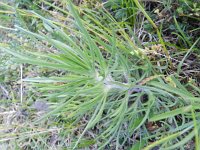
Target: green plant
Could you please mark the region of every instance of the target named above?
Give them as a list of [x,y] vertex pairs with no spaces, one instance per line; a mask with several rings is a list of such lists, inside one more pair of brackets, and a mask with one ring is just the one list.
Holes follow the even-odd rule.
[[38,1],[34,0],[16,0],[15,3],[16,7],[21,8],[29,9],[38,10],[39,8],[36,3]]
[[[178,13],[178,17],[176,17],[180,20],[178,24],[176,20],[175,19],[175,24],[177,29],[180,34],[180,35],[178,34],[180,41],[178,42],[183,41],[181,44],[183,43],[186,47],[190,46],[190,48],[192,44],[190,43],[194,43],[198,38],[199,30],[198,22],[200,21],[199,17],[200,15],[200,5],[198,1],[184,0],[180,0],[180,4],[177,9],[176,12]],[[198,48],[200,45],[198,44],[197,45]],[[189,21],[189,25],[188,23]],[[191,35],[192,33],[192,37]],[[186,35],[183,35],[184,34]]]
[[[143,148],[147,150],[158,146],[162,149],[172,149],[181,148],[195,137],[196,145],[197,150],[199,146],[199,127],[197,126],[200,121],[198,110],[200,91],[192,82],[185,85],[180,83],[176,75],[167,76],[157,72],[156,68],[148,58],[145,50],[137,47],[132,41],[130,37],[113,18],[113,17],[105,12],[101,11],[101,15],[90,10],[83,10],[79,9],[80,13],[84,16],[82,20],[77,11],[71,3],[67,4],[69,11],[64,10],[47,3],[64,14],[66,18],[67,26],[61,22],[53,21],[42,16],[37,13],[28,11],[23,11],[23,13],[31,14],[31,16],[42,20],[45,31],[35,33],[21,27],[15,26],[19,33],[24,34],[30,39],[30,42],[40,43],[38,40],[46,44],[42,45],[48,49],[54,47],[49,51],[28,51],[23,47],[19,49],[15,49],[7,46],[0,46],[0,49],[15,56],[18,63],[27,63],[40,66],[51,69],[55,72],[59,72],[55,76],[30,78],[24,79],[24,82],[29,82],[38,87],[42,95],[41,99],[45,100],[52,104],[50,110],[40,118],[35,118],[32,125],[36,126],[48,120],[56,120],[58,125],[63,125],[66,130],[66,134],[70,134],[72,142],[67,148],[86,148],[96,144],[98,149],[141,149]],[[34,131],[39,134],[40,139],[30,138],[34,147],[38,141],[48,142],[42,139],[42,133]],[[157,27],[142,7],[138,7],[155,27],[158,31]],[[112,23],[105,25],[100,24],[104,17]],[[30,137],[32,136],[32,132],[29,133]],[[19,140],[24,136],[24,132]]]
[[195,1],[191,0],[178,0],[180,1],[180,5],[177,10],[177,12],[181,15],[188,17],[192,17],[191,18],[199,20],[200,12],[200,5],[198,0],[193,0]]
[[136,17],[138,10],[134,2],[135,1],[129,0],[109,0],[104,3],[104,7],[109,10],[113,14],[114,18],[118,21],[123,25],[123,24],[127,24],[131,26],[134,26],[136,18]]

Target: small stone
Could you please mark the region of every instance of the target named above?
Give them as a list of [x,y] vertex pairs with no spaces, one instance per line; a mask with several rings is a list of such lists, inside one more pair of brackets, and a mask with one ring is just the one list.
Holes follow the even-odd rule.
[[36,101],[33,105],[34,108],[38,111],[47,111],[49,106],[46,101]]

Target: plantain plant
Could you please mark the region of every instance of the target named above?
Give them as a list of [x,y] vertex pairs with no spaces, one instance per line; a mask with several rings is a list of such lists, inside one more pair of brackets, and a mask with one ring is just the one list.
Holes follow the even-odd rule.
[[[104,18],[91,10],[78,10],[85,17],[80,17],[77,10],[70,1],[67,5],[67,10],[61,10],[55,6],[52,6],[64,13],[67,24],[46,18],[32,11],[25,11],[31,16],[42,20],[45,30],[38,33],[31,32],[19,26],[15,26],[18,33],[25,35],[35,42],[40,41],[49,49],[51,46],[51,51],[38,50],[36,51],[29,51],[25,49],[18,50],[11,47],[0,46],[0,49],[15,56],[17,62],[35,65],[50,69],[54,72],[58,72],[59,75],[44,77],[26,78],[22,81],[31,83],[39,89],[43,98],[53,104],[48,112],[39,119],[35,120],[32,124],[39,124],[42,120],[64,117],[70,126],[69,132],[73,138],[71,144],[68,148],[77,149],[82,147],[87,148],[89,144],[84,144],[85,139],[89,140],[91,145],[97,145],[98,149],[150,149],[159,145],[162,149],[169,148],[174,149],[182,146],[194,137],[198,140],[198,125],[199,121],[193,113],[198,108],[199,98],[190,93],[173,75],[168,77],[159,73],[155,67],[148,58],[145,50],[140,48],[136,45],[125,31],[108,13],[102,11]],[[106,21],[112,23],[101,25],[106,16]],[[198,89],[193,87],[195,92],[199,93]],[[180,120],[174,119],[180,114]],[[93,132],[92,137],[89,132]],[[196,146],[199,146],[197,141]],[[47,2],[46,4],[52,5]],[[150,145],[150,141],[153,141]]]

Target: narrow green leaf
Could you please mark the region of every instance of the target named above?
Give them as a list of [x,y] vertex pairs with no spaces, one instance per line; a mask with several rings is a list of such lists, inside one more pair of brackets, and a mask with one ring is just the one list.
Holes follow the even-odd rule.
[[150,121],[158,121],[164,119],[173,117],[177,115],[186,113],[190,111],[191,111],[192,107],[191,105],[185,107],[174,109],[176,110],[171,110],[171,111],[160,114],[158,114],[150,118]]

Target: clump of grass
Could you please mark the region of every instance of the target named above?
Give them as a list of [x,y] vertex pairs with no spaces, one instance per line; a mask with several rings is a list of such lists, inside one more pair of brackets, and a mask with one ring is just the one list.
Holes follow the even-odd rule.
[[[185,85],[180,83],[177,74],[168,76],[157,71],[155,66],[148,57],[147,51],[139,47],[133,43],[131,38],[125,31],[113,18],[110,14],[100,10],[101,15],[90,10],[78,9],[83,17],[80,17],[77,10],[73,4],[69,2],[67,5],[67,10],[59,8],[47,2],[46,4],[61,12],[65,15],[66,26],[63,22],[53,21],[44,17],[33,11],[22,11],[34,17],[38,18],[43,22],[44,30],[35,33],[23,28],[19,26],[15,26],[18,32],[24,34],[36,43],[44,42],[47,49],[53,48],[53,51],[28,51],[24,49],[17,50],[7,46],[1,46],[0,49],[16,57],[16,62],[23,63],[27,63],[44,67],[59,73],[48,77],[26,78],[22,81],[31,83],[39,89],[42,95],[40,98],[50,104],[48,112],[38,117],[32,117],[33,123],[32,124],[35,128],[40,124],[45,124],[45,121],[55,122],[58,126],[67,131],[58,133],[65,138],[67,134],[71,137],[71,142],[61,145],[70,149],[78,149],[92,147],[96,149],[151,149],[157,146],[162,149],[169,149],[184,148],[184,145],[189,143],[195,136],[196,147],[198,150],[199,144],[198,128],[199,118],[198,110],[200,91],[192,82]],[[19,140],[26,141],[28,139],[32,139],[33,148],[38,143],[42,142],[46,144],[48,141],[44,133],[39,130],[32,130],[41,137],[37,140],[31,131],[29,137],[24,139],[22,137],[26,130],[21,132]],[[139,3],[137,5],[154,26],[154,23]],[[103,20],[105,20],[112,23],[102,26]],[[3,138],[11,136],[10,134],[5,134]],[[164,58],[167,63],[169,58]],[[158,30],[156,24],[154,29]],[[157,34],[161,36],[160,30]]]
[[123,27],[123,24],[127,25],[128,23],[131,27],[132,25],[133,27],[136,22],[136,17],[138,12],[137,8],[138,9],[135,4],[134,1],[128,0],[109,0],[104,3],[104,7],[110,11],[116,20],[121,23]]

